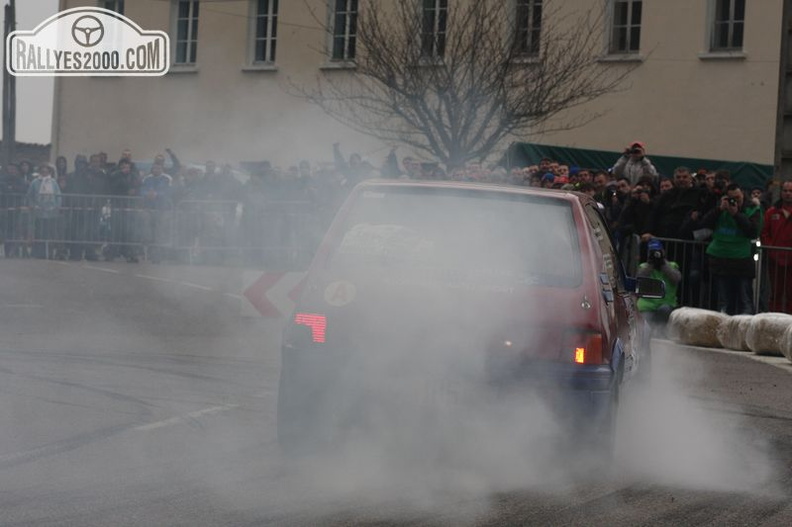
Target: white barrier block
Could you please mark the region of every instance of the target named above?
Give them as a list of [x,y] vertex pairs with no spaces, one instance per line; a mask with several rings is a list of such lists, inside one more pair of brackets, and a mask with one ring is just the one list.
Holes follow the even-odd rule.
[[671,312],[667,328],[667,333],[670,338],[682,344],[706,347],[720,347],[721,345],[718,339],[717,330],[722,321],[729,319],[728,315],[713,311],[698,308],[682,307]]
[[783,332],[781,339],[781,346],[780,346],[782,354],[792,363],[792,324]]
[[716,331],[716,334],[721,347],[732,350],[743,351],[750,351],[745,339],[748,328],[753,318],[753,315],[736,315],[727,318],[720,323]]
[[765,355],[783,355],[781,351],[781,337],[790,325],[792,325],[792,315],[780,313],[764,313],[753,316],[750,324],[746,333],[746,342],[750,350],[756,354]]

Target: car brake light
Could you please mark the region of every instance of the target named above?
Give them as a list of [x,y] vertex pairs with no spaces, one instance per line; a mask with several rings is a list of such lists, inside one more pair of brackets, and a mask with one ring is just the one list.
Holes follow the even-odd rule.
[[572,359],[575,363],[582,364],[603,364],[602,336],[600,333],[584,332],[567,333],[564,349],[564,353]]
[[327,323],[325,315],[309,313],[296,313],[294,319],[295,324],[307,326],[311,329],[313,343],[324,343]]
[[578,363],[585,363],[586,353],[586,349],[582,347],[577,347],[579,348],[575,348],[575,362]]

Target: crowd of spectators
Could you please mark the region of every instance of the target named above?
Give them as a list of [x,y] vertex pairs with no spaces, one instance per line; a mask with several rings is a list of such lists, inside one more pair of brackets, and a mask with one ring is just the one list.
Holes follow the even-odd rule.
[[[647,154],[644,142],[630,142],[611,167],[585,167],[546,158],[528,166],[510,167],[472,163],[446,170],[437,162],[423,162],[407,155],[399,162],[394,148],[379,168],[356,153],[345,158],[338,143],[333,145],[333,162],[313,165],[305,160],[284,170],[265,161],[248,166],[244,177],[230,165],[206,161],[199,164],[183,164],[169,148],[146,164],[133,160],[131,151],[125,148],[117,162],[109,162],[107,154],[77,155],[71,170],[65,157],[58,157],[54,166],[20,161],[3,168],[0,190],[0,233],[4,240],[4,257],[68,258],[89,260],[122,258],[136,263],[144,252],[153,262],[174,256],[171,247],[211,247],[220,255],[226,246],[246,247],[254,258],[264,259],[265,248],[284,248],[294,244],[294,224],[302,213],[311,215],[312,225],[301,224],[300,238],[315,243],[348,191],[361,180],[378,177],[391,178],[484,182],[576,191],[591,195],[598,203],[611,228],[624,263],[634,272],[647,258],[647,243],[653,239],[665,239],[668,257],[679,264],[683,278],[679,294],[682,303],[734,313],[751,313],[759,309],[792,312],[792,251],[770,250],[761,303],[755,307],[751,288],[755,277],[753,240],[760,237],[763,244],[783,248],[792,247],[792,182],[784,183],[781,199],[774,203],[770,187],[744,189],[732,181],[729,172],[679,167],[671,174],[659,174]],[[30,216],[27,225],[12,213],[25,209]],[[50,239],[65,243],[42,243]]]
[[170,148],[145,163],[133,159],[131,150],[125,148],[116,162],[110,162],[104,153],[76,156],[71,171],[66,157],[58,157],[54,167],[45,162],[37,166],[26,160],[4,166],[0,175],[0,238],[5,258],[50,258],[91,261],[124,258],[130,262],[138,262],[143,255],[155,262],[176,257],[180,253],[172,247],[190,248],[202,245],[206,260],[220,261],[224,250],[233,245],[244,246],[248,255],[261,253],[264,246],[283,247],[290,244],[291,232],[283,217],[310,210],[316,224],[310,231],[316,241],[319,220],[327,220],[354,181],[374,175],[363,171],[353,155],[349,161],[312,166],[305,160],[285,170],[260,161],[244,171],[209,160],[199,164],[183,163]]
[[[420,163],[409,157],[403,158],[401,170],[392,151],[383,169],[383,176],[437,180],[487,182],[583,192],[595,199],[610,226],[622,260],[632,273],[636,272],[640,264],[649,261],[647,247],[652,240],[665,240],[668,261],[680,266],[679,297],[681,304],[712,309],[731,314],[746,314],[769,310],[792,313],[792,206],[792,181],[783,183],[780,200],[773,200],[772,180],[766,187],[743,188],[733,181],[729,172],[679,166],[670,174],[660,174],[646,154],[646,145],[637,140],[628,145],[611,167],[585,167],[546,158],[526,167],[483,166],[475,163],[446,172],[435,163]],[[769,261],[760,271],[762,287],[758,306],[754,301],[753,285],[756,277],[755,240],[760,240],[763,245],[780,248],[768,251]]]

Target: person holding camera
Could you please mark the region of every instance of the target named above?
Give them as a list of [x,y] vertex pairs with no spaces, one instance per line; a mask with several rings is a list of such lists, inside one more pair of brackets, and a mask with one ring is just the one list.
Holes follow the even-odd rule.
[[626,177],[629,181],[631,185],[635,185],[642,177],[650,177],[654,182],[658,177],[658,172],[654,166],[646,155],[646,149],[644,143],[638,141],[634,141],[624,150],[623,154],[617,161],[612,170],[613,175],[617,178]]
[[712,240],[705,251],[709,258],[711,275],[717,300],[716,304],[719,311],[730,315],[741,314],[754,314],[753,293],[752,282],[755,276],[755,262],[753,256],[753,240],[758,236],[761,214],[760,209],[755,208],[747,209],[743,192],[737,183],[732,183],[727,186],[718,206],[706,214],[701,221],[701,227],[712,229]]
[[660,299],[639,298],[637,302],[638,309],[652,326],[654,332],[662,333],[671,313],[677,306],[677,286],[681,280],[681,272],[679,266],[676,262],[667,260],[663,245],[660,240],[654,238],[648,241],[648,260],[638,266],[637,276],[653,278],[663,281],[665,285],[665,296]]

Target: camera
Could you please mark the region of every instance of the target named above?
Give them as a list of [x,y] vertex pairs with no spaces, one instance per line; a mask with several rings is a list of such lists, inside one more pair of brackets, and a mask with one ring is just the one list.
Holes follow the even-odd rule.
[[650,251],[648,256],[650,260],[662,260],[664,257],[663,251],[659,250],[652,250],[654,251]]
[[731,197],[727,199],[728,204],[731,206],[737,206],[737,202],[738,203],[736,198],[731,198]]

